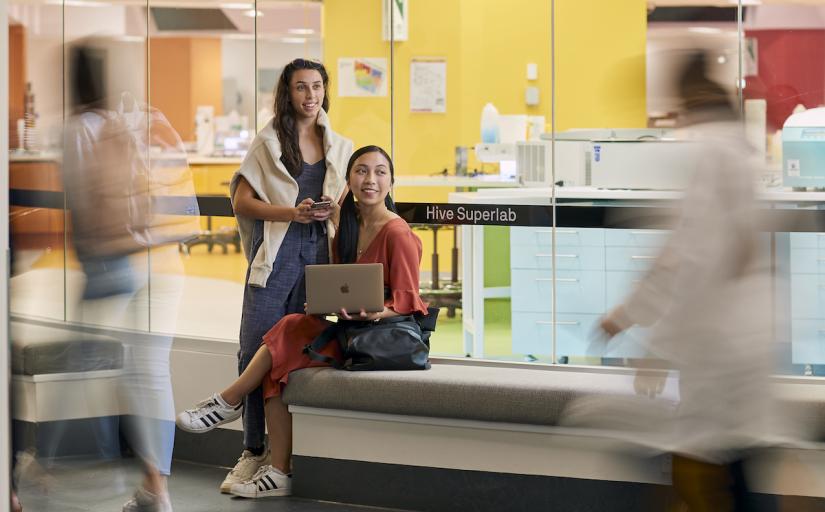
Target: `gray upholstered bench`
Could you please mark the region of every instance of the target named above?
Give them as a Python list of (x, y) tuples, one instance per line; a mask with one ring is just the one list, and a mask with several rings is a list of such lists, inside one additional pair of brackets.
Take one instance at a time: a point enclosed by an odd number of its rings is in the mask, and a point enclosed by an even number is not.
[(289, 405), (400, 415), (542, 425), (556, 425), (565, 406), (578, 396), (596, 388), (592, 383), (582, 388), (578, 379), (552, 372), (435, 363), (429, 371), (386, 372), (351, 372), (314, 368), (293, 372), (283, 398)]
[(50, 327), (16, 321), (12, 321), (10, 327), (10, 335), (12, 346), (12, 374), (29, 375), (38, 375), (62, 373), (73, 373), (106, 370), (115, 370), (123, 367), (123, 347), (121, 342), (111, 337), (58, 328)]
[(45, 457), (90, 455), (117, 456), (120, 452), (118, 433), (121, 405), (118, 395), (118, 382), (123, 368), (124, 350), (122, 343), (114, 338), (61, 327), (50, 327), (22, 321), (12, 321), (10, 327), (12, 351), (12, 418), (19, 449), (30, 448)]

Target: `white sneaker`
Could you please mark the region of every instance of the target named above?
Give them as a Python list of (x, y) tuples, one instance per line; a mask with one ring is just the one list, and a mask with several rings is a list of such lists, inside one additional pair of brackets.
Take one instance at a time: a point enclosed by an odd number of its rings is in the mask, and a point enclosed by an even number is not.
[(229, 472), (220, 487), (221, 493), (228, 494), (231, 492), (231, 487), (235, 484), (239, 484), (250, 480), (256, 474), (260, 467), (266, 464), (269, 459), (269, 451), (265, 450), (261, 455), (255, 456), (250, 450), (244, 450), (233, 469)]
[(266, 465), (261, 467), (251, 480), (242, 483), (234, 484), (231, 488), (231, 493), (234, 495), (247, 498), (257, 498), (277, 496), (287, 496), (291, 495), (291, 475), (286, 475), (269, 465)]
[(140, 487), (128, 502), (123, 505), (122, 512), (172, 512), (172, 508), (168, 494), (155, 495)]
[(210, 431), (218, 426), (235, 420), (242, 415), (243, 401), (235, 406), (228, 405), (217, 392), (211, 397), (196, 404), (195, 408), (186, 410), (178, 415), (176, 419), (176, 423), (178, 427), (187, 432), (196, 433), (202, 433)]

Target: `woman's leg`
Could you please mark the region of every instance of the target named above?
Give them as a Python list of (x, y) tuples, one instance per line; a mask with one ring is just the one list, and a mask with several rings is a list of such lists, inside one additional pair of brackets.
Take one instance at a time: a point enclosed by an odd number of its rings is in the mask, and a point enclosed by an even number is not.
[(270, 353), (266, 345), (261, 345), (244, 371), (232, 384), (220, 393), (221, 397), (227, 404), (234, 405), (239, 403), (248, 394), (260, 386), (263, 379), (272, 367), (272, 362)]
[(269, 437), (271, 465), (285, 474), (291, 472), (292, 438), (292, 417), (288, 410), (287, 405), (282, 402), (281, 397), (277, 396), (266, 400), (265, 407), (266, 421)]

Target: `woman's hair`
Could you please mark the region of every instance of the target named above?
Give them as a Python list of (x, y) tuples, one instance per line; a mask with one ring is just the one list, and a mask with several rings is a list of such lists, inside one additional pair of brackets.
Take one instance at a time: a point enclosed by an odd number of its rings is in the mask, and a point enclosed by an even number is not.
[[(357, 209), (353, 193), (350, 189), (345, 197), (340, 212), (337, 246), (337, 253), (340, 263), (355, 263), (358, 257), (357, 252), (359, 230)], [(346, 176), (347, 182), (353, 167), (358, 158), (365, 154), (375, 152), (380, 153), (388, 162), (392, 184), (394, 181), (394, 167), (391, 158), (380, 146), (369, 145), (360, 148), (353, 153), (347, 164)], [(388, 193), (385, 199), (385, 205), (392, 212), (398, 212), (392, 199)]]
[(323, 111), (329, 111), (329, 95), (327, 94), (329, 81), (328, 74), (325, 68), (320, 62), (300, 58), (292, 61), (284, 68), (277, 83), (275, 93), (274, 118), (273, 122), (282, 150), (281, 160), (291, 175), (296, 178), (301, 174), (303, 160), (299, 144), (297, 131), (295, 125), (295, 117), (296, 113), (291, 103), (290, 86), (292, 76), (296, 70), (314, 70), (319, 72), (322, 78), (324, 90), (324, 98), (322, 104)]
[(73, 110), (80, 111), (98, 108), (104, 108), (107, 95), (105, 77), (105, 54), (101, 52), (84, 42), (71, 47), (69, 55), (69, 96)]
[(686, 60), (686, 64), (680, 76), (678, 91), (685, 109), (693, 112), (708, 111), (712, 112), (718, 117), (735, 117), (736, 110), (727, 93), (718, 83), (708, 76), (707, 59), (705, 53), (696, 51), (690, 54)]

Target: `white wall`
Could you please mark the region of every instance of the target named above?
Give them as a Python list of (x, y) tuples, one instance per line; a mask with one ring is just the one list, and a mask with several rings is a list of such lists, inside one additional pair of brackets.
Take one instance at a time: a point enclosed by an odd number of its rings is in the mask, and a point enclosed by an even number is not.
[[(241, 102), (239, 110), (240, 115), (248, 115), (251, 123), (255, 120), (255, 41), (250, 39), (222, 38), (222, 72), (224, 87), (224, 113), (228, 113), (236, 104), (236, 94), (240, 94)], [(282, 69), (287, 63), (296, 58), (321, 59), (323, 49), (321, 41), (308, 41), (303, 44), (284, 43), (279, 40), (258, 40), (258, 69)], [(258, 93), (258, 110), (270, 109), (274, 100), (273, 91)], [(229, 84), (234, 84), (234, 88)]]
[(801, 5), (796, 5), (767, 5), (753, 6), (748, 8), (744, 29), (749, 30), (759, 29), (763, 30), (774, 29), (784, 30), (797, 29), (825, 29), (825, 6)]

